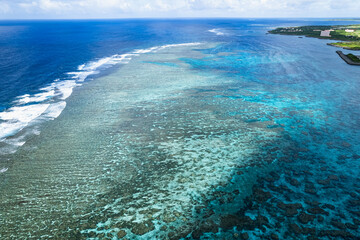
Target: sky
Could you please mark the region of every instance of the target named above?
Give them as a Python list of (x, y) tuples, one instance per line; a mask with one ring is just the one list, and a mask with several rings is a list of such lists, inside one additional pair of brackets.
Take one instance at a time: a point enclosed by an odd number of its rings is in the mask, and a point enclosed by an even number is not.
[(310, 17), (330, 18), (357, 17), (360, 12), (360, 0), (0, 0), (0, 19), (82, 19), (105, 18), (175, 18), (220, 17), (243, 18), (272, 18), (291, 17), (295, 18)]

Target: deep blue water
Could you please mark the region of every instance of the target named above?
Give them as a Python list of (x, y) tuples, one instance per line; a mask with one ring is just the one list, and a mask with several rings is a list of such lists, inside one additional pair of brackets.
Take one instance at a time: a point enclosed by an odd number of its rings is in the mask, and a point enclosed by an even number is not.
[(67, 239), (120, 239), (125, 236), (131, 239), (246, 239), (246, 233), (253, 239), (275, 238), (286, 239), (357, 239), (360, 220), (359, 149), (360, 143), (360, 68), (346, 65), (334, 52), (338, 49), (326, 45), (327, 40), (266, 34), (268, 30), (280, 26), (351, 24), (347, 22), (314, 19), (189, 19), (181, 20), (17, 21), (0, 21), (0, 163), (0, 237), (7, 239), (32, 235), (33, 239), (49, 236)]
[(279, 26), (310, 25), (319, 24), (323, 25), (340, 24), (346, 24), (350, 22), (328, 22), (312, 20), (278, 20), (274, 19), (268, 20), (259, 19), (255, 20), (120, 20), (74, 21), (0, 21), (0, 86), (0, 109), (5, 109), (11, 107), (11, 102), (18, 96), (37, 92), (39, 88), (43, 87), (57, 79), (67, 78), (66, 73), (75, 71), (79, 65), (116, 54), (126, 53), (138, 48), (141, 49), (165, 44), (189, 42), (225, 40), (221, 37), (207, 31), (210, 29), (219, 28), (237, 29), (242, 36), (227, 37), (225, 41), (252, 44), (246, 40), (265, 38), (264, 33), (271, 28)]

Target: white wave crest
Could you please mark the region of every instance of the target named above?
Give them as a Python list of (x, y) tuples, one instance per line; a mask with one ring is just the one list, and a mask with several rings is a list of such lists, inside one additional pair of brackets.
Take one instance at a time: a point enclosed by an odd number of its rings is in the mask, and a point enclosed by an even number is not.
[(225, 33), (220, 31), (220, 29), (212, 29), (210, 30), (207, 31), (217, 34), (216, 35), (222, 36), (226, 34)]
[(15, 135), (16, 133), (20, 131), (25, 127), (33, 120), (40, 116), (48, 108), (50, 104), (34, 104), (36, 105), (20, 106), (11, 108), (7, 111), (0, 113), (0, 119), (4, 121), (0, 125), (0, 140), (1, 140), (9, 136)]
[(196, 42), (194, 43), (188, 43), (176, 44), (172, 44), (160, 46), (150, 48), (146, 49), (142, 49), (134, 51), (133, 53), (136, 54), (140, 54), (154, 52), (168, 48), (175, 47), (193, 46), (196, 46), (201, 44), (200, 42)]
[(33, 102), (42, 102), (54, 96), (55, 92), (53, 91), (46, 91), (48, 92), (44, 92), (36, 94), (32, 96), (28, 94), (23, 95), (18, 97), (18, 100), (15, 101), (16, 103), (21, 104), (27, 104)]
[(50, 105), (46, 111), (44, 113), (44, 117), (49, 119), (52, 120), (60, 116), (60, 115), (65, 108), (66, 107), (66, 103), (65, 101), (61, 101)]
[[(81, 83), (87, 79), (91, 75), (97, 74), (101, 70), (112, 66), (116, 64), (126, 64), (130, 62), (132, 57), (152, 52), (156, 52), (160, 50), (172, 47), (191, 46), (199, 45), (202, 43), (184, 43), (180, 44), (173, 44), (153, 47), (146, 49), (139, 49), (129, 53), (112, 55), (114, 56), (107, 57), (78, 66), (76, 71), (67, 73), (70, 79), (57, 79), (52, 83), (38, 90), (41, 92), (33, 95), (27, 94), (18, 97), (13, 103), (14, 106), (0, 113), (0, 142), (4, 142), (14, 147), (11, 151), (11, 154), (18, 147), (25, 143), (24, 136), (21, 137), (15, 141), (15, 139), (7, 139), (7, 138), (15, 135), (34, 121), (45, 121), (52, 120), (60, 116), (60, 115), (66, 106), (65, 100), (70, 97), (75, 87), (83, 85)], [(2, 153), (9, 152), (0, 148), (0, 154)], [(37, 130), (36, 132), (32, 131), (31, 134), (37, 134), (41, 133)]]

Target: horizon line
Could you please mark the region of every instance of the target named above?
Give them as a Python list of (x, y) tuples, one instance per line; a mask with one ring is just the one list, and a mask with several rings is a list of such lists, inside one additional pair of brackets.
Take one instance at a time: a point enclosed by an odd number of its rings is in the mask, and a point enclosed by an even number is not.
[(199, 19), (203, 20), (210, 19), (250, 19), (248, 20), (255, 19), (310, 19), (316, 19), (333, 20), (331, 19), (338, 20), (349, 20), (360, 21), (360, 17), (135, 17), (113, 18), (98, 18), (94, 17), (96, 18), (4, 18), (0, 18), (0, 21), (46, 21), (69, 20), (123, 20), (186, 20)]

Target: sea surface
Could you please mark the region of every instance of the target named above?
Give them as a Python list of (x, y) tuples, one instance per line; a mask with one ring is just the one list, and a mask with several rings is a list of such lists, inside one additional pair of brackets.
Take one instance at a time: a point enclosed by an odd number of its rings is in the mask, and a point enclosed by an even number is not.
[(326, 44), (331, 41), (303, 37), (266, 34), (269, 30), (284, 26), (352, 24), (350, 21), (330, 21), (323, 19), (208, 19), (134, 20), (0, 21), (0, 239), (360, 239), (360, 67), (347, 65), (334, 51), (339, 50)]

